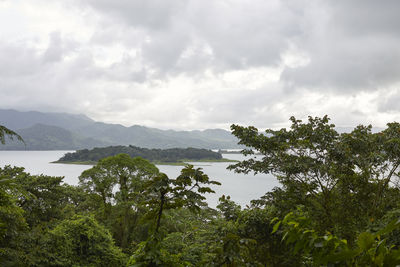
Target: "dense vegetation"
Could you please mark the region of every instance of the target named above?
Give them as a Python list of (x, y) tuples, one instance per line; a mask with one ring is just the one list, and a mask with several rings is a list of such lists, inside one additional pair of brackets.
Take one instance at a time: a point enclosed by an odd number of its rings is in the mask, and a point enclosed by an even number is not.
[[(238, 172), (273, 173), (283, 184), (243, 209), (227, 196), (222, 196), (216, 210), (209, 208), (205, 202), (204, 193), (213, 193), (212, 186), (218, 186), (201, 169), (190, 166), (183, 168), (180, 175), (173, 179), (160, 172), (153, 164), (139, 157), (133, 158), (124, 153), (102, 159), (96, 165), (81, 174), (79, 186), (64, 185), (61, 177), (35, 176), (25, 173), (23, 168), (6, 166), (0, 170), (0, 265), (5, 266), (298, 266), (395, 266), (400, 264), (400, 206), (400, 192), (398, 187), (400, 159), (400, 124), (392, 123), (382, 132), (372, 134), (370, 126), (359, 126), (349, 133), (337, 133), (327, 117), (311, 118), (306, 123), (292, 118), (291, 129), (268, 130), (263, 134), (253, 127), (232, 126), (233, 133), (247, 149), (242, 152), (250, 157), (229, 167)], [(253, 157), (253, 153), (261, 153), (263, 157), (260, 161)]]
[(205, 149), (190, 148), (182, 149), (184, 148), (162, 149), (150, 149), (131, 146), (108, 146), (110, 147), (95, 148), (91, 150), (86, 149), (77, 151), (72, 153), (68, 153), (58, 160), (58, 162), (96, 162), (103, 158), (123, 153), (130, 155), (132, 157), (141, 157), (152, 162), (180, 162), (184, 160), (190, 160), (194, 161), (205, 160), (222, 160), (222, 154)]

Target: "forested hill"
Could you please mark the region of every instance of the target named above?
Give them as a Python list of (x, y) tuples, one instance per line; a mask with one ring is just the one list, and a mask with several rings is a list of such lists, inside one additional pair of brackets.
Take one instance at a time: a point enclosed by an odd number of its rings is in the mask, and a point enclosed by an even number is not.
[(212, 129), (188, 131), (163, 130), (137, 125), (128, 127), (118, 124), (110, 124), (101, 122), (97, 122), (84, 115), (80, 115), (63, 113), (47, 113), (32, 111), (24, 112), (13, 110), (8, 110), (0, 109), (0, 124), (18, 133), (25, 141), (26, 145), (20, 142), (8, 140), (4, 146), (0, 146), (0, 150), (61, 150), (90, 149), (96, 147), (100, 147), (122, 145), (132, 145), (140, 147), (153, 148), (185, 148), (189, 147), (213, 149), (221, 149), (238, 148), (237, 144), (238, 140), (228, 131), (221, 129)]
[(130, 155), (132, 157), (141, 157), (152, 162), (156, 162), (175, 163), (185, 161), (197, 161), (206, 160), (217, 161), (222, 160), (222, 154), (205, 149), (189, 148), (184, 149), (180, 148), (166, 149), (150, 149), (131, 146), (108, 146), (110, 147), (99, 148), (79, 150), (73, 153), (67, 153), (56, 162), (65, 163), (96, 162), (103, 158), (123, 153)]

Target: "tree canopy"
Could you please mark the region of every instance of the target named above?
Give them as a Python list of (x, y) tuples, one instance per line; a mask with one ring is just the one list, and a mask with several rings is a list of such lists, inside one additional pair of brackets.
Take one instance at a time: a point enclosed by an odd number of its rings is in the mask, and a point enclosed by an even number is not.
[(133, 146), (107, 146), (109, 147), (95, 148), (90, 150), (86, 149), (81, 150), (71, 153), (66, 153), (63, 157), (58, 160), (58, 162), (96, 162), (103, 158), (113, 156), (120, 154), (127, 154), (132, 157), (140, 157), (148, 160), (152, 162), (168, 162), (173, 163), (180, 162), (184, 160), (190, 160), (194, 161), (203, 160), (222, 160), (222, 154), (205, 149), (191, 148), (152, 149), (144, 148)]
[(219, 182), (213, 180), (200, 168), (190, 165), (183, 167), (177, 177), (169, 177), (147, 160), (125, 154), (119, 154), (100, 159), (97, 164), (80, 174), (78, 187), (65, 184), (62, 177), (29, 174), (21, 167), (3, 166), (0, 170), (0, 265), (5, 266), (243, 266), (396, 266), (400, 264), (400, 192), (399, 188), (400, 166), (400, 124), (391, 122), (382, 132), (373, 133), (371, 126), (359, 126), (349, 133), (339, 133), (326, 117), (310, 117), (304, 122), (291, 117), (291, 128), (278, 130), (268, 129), (262, 134), (256, 128), (232, 125), (232, 131), (246, 148), (242, 151), (246, 158), (229, 169), (245, 173), (268, 173), (276, 176), (282, 185), (242, 208), (227, 195), (221, 196), (215, 210), (207, 205), (205, 194), (212, 193)]
[[(305, 205), (314, 217), (321, 231), (328, 231), (343, 234), (346, 238), (353, 240), (358, 229), (383, 216), (385, 211), (396, 203), (398, 196), (394, 197), (393, 193), (398, 191), (397, 187), (390, 186), (397, 184), (399, 177), (400, 151), (400, 123), (389, 123), (387, 129), (377, 133), (372, 133), (372, 126), (359, 126), (349, 133), (338, 133), (333, 124), (329, 123), (329, 117), (319, 118), (309, 117), (307, 122), (303, 122), (292, 117), (290, 129), (273, 130), (268, 128), (263, 135), (254, 127), (244, 127), (232, 124), (232, 133), (248, 148), (243, 150), (243, 154), (251, 157), (241, 162), (229, 167), (238, 172), (270, 173), (277, 177), (283, 187), (268, 195), (276, 200), (283, 191), (288, 210), (290, 205)], [(251, 156), (256, 152), (261, 153), (262, 159), (258, 160)]]

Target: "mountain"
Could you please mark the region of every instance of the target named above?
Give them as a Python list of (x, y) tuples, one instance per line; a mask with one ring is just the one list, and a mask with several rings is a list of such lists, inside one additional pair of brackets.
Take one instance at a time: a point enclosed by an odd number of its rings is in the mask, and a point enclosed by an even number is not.
[(24, 129), (18, 130), (18, 134), (24, 139), (25, 144), (17, 141), (7, 140), (5, 145), (0, 146), (0, 149), (5, 150), (66, 150), (76, 150), (84, 147), (89, 148), (100, 147), (109, 145), (105, 143), (95, 139), (80, 136), (60, 127), (41, 124), (36, 124), (31, 127)]
[(0, 124), (5, 126), (11, 129), (16, 130), (28, 128), (33, 126), (36, 124), (41, 124), (57, 126), (65, 129), (72, 130), (76, 128), (86, 126), (94, 123), (94, 121), (85, 115), (79, 114), (55, 113), (46, 113), (34, 111), (23, 112), (10, 109), (0, 109)]
[(0, 125), (3, 125), (15, 131), (25, 139), (26, 146), (15, 141), (8, 141), (5, 146), (0, 146), (0, 150), (7, 150), (14, 149), (21, 150), (25, 149), (30, 150), (71, 150), (118, 145), (130, 145), (147, 148), (184, 148), (191, 147), (196, 148), (217, 149), (238, 148), (237, 139), (227, 131), (220, 129), (210, 129), (202, 131), (185, 131), (163, 130), (136, 125), (128, 127), (118, 124), (109, 124), (101, 122), (97, 122), (84, 115), (79, 115), (63, 113), (47, 113), (34, 111), (22, 112), (14, 110), (4, 110), (0, 109)]
[[(91, 137), (108, 143), (123, 145), (131, 145), (148, 148), (172, 148), (176, 147), (183, 148), (187, 147), (202, 148), (209, 148), (209, 149), (225, 147), (237, 147), (237, 139), (226, 130), (218, 130), (214, 136), (208, 130), (202, 131), (185, 131), (163, 130), (136, 125), (130, 127), (126, 127), (116, 124), (107, 124), (98, 122), (91, 125), (76, 129), (77, 133), (83, 136)], [(223, 136), (221, 131), (225, 133)]]

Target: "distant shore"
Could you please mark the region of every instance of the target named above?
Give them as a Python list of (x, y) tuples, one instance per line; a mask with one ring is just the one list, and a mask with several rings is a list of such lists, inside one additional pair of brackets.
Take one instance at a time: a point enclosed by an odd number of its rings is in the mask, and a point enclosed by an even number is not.
[[(240, 162), (237, 160), (235, 160), (223, 158), (221, 159), (213, 159), (193, 160), (181, 160), (177, 162), (161, 162), (155, 161), (157, 162), (150, 162), (156, 165), (165, 165), (180, 166), (184, 166), (188, 164), (188, 162), (210, 163), (227, 162)], [(95, 161), (54, 161), (49, 163), (60, 164), (64, 164), (83, 165), (95, 165), (98, 163)]]

